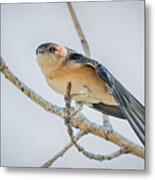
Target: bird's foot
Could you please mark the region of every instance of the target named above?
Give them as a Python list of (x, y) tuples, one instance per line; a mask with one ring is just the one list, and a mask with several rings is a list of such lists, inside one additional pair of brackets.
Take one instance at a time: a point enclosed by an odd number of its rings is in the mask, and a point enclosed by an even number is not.
[(106, 139), (108, 140), (108, 135), (112, 133), (113, 131), (113, 129), (109, 119), (109, 116), (104, 114), (103, 115), (103, 126), (105, 134)]

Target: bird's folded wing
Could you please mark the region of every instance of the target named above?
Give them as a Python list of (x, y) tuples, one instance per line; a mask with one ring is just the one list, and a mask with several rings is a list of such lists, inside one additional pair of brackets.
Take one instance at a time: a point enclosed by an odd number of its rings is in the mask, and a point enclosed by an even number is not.
[[(100, 79), (104, 81), (107, 85), (110, 91), (110, 92), (115, 99), (116, 101), (119, 105), (119, 110), (118, 108), (114, 109), (110, 109), (115, 111), (114, 113), (118, 114), (120, 115), (122, 119), (123, 117), (128, 120), (133, 129), (143, 144), (145, 143), (145, 135), (144, 137), (145, 131), (145, 109), (137, 99), (120, 83), (104, 66), (100, 64), (96, 61), (92, 59), (86, 57), (81, 54), (76, 53), (72, 53), (70, 59), (72, 60), (76, 63), (84, 64), (92, 66), (94, 68)], [(119, 111), (120, 109), (121, 113)]]

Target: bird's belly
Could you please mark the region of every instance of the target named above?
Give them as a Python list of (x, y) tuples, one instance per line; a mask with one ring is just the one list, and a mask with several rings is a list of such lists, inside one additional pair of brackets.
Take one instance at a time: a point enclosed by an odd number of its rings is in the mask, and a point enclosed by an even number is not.
[(103, 81), (97, 76), (95, 71), (91, 68), (87, 68), (89, 67), (85, 68), (82, 68), (74, 70), (72, 69), (73, 70), (68, 69), (68, 71), (64, 71), (62, 70), (58, 73), (56, 77), (52, 79), (47, 79), (48, 83), (52, 88), (54, 90), (64, 95), (66, 94), (66, 89), (68, 82), (72, 82), (71, 93), (74, 96), (72, 96), (75, 101), (80, 101), (88, 105), (94, 103), (103, 102), (107, 104), (114, 105), (116, 105), (117, 104), (113, 97), (110, 94), (108, 89)]

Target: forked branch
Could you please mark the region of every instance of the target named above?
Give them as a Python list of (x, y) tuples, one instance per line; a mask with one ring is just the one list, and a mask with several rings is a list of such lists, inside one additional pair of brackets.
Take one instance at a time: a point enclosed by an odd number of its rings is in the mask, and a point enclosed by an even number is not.
[[(81, 131), (93, 134), (114, 143), (115, 144), (121, 147), (127, 146), (129, 148), (127, 149), (132, 149), (130, 152), (131, 154), (144, 158), (144, 148), (136, 144), (119, 134), (118, 132), (114, 131), (112, 133), (106, 134), (106, 130), (104, 127), (92, 122), (86, 117), (81, 113), (79, 113), (78, 116), (74, 117), (72, 123), (73, 126), (79, 128)], [(29, 98), (47, 111), (59, 116), (60, 118), (61, 116), (64, 120), (64, 108), (59, 107), (51, 103), (44, 99), (33, 91), (33, 90), (28, 87), (17, 78), (9, 69), (6, 65), (4, 61), (1, 57), (0, 62), (0, 70), (7, 79), (20, 90), (22, 90), (20, 91), (29, 97)]]

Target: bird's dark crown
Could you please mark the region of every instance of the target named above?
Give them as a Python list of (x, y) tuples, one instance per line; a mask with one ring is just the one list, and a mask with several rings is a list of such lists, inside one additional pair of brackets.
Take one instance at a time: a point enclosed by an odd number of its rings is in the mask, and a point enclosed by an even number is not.
[(44, 43), (38, 46), (36, 50), (36, 54), (41, 53), (43, 54), (44, 53), (48, 51), (52, 53), (54, 53), (55, 50), (56, 52), (56, 48), (57, 44), (50, 42), (46, 42), (48, 43)]

